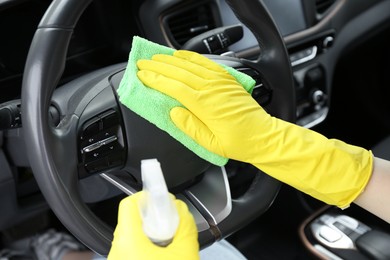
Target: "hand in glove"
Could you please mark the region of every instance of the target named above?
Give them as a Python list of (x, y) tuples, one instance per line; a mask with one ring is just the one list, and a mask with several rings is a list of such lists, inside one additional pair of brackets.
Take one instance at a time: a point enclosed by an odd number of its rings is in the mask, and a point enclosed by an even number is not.
[(118, 223), (115, 230), (111, 249), (108, 256), (108, 260), (129, 259), (140, 259), (144, 260), (165, 259), (169, 260), (182, 259), (187, 259), (192, 260), (199, 259), (199, 247), (197, 238), (198, 234), (194, 220), (185, 203), (177, 199), (174, 201), (179, 215), (180, 222), (175, 235), (171, 243), (165, 247), (161, 247), (156, 245), (144, 234), (140, 212), (138, 205), (142, 195), (142, 191), (122, 200), (119, 207), (118, 216)]
[(176, 51), (173, 56), (167, 55), (156, 55), (150, 60), (141, 60), (137, 63), (139, 70), (138, 77), (145, 85), (167, 94), (182, 103), (186, 108), (177, 107), (171, 110), (170, 115), (177, 127), (190, 136), (202, 146), (222, 156), (252, 164), (273, 177), (329, 204), (346, 207), (362, 192), (371, 175), (373, 157), (370, 151), (333, 139), (329, 139), (313, 131), (273, 117), (264, 110), (223, 67), (201, 55), (187, 51)]

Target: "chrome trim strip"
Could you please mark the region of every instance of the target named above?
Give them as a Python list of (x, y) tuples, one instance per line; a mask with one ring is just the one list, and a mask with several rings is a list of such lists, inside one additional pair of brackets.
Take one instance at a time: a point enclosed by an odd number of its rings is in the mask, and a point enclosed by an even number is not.
[[(311, 54), (300, 59), (296, 60), (292, 62), (291, 63), (292, 66), (296, 66), (300, 64), (304, 63), (313, 59), (316, 57), (318, 48), (316, 47), (318, 46), (313, 46), (311, 47), (312, 52)], [(310, 48), (306, 48), (309, 49), (310, 49)]]
[(132, 195), (136, 193), (137, 191), (133, 188), (127, 184), (119, 178), (112, 174), (106, 173), (101, 173), (100, 176), (115, 186), (126, 194), (128, 195)]
[[(327, 115), (329, 110), (328, 107), (325, 107), (321, 109), (320, 110), (313, 113), (298, 120), (297, 119), (297, 124), (306, 128), (310, 128), (324, 121)], [(307, 120), (310, 122), (306, 123), (306, 121)], [(313, 120), (310, 120), (311, 119)]]
[(191, 197), (191, 200), (195, 200), (197, 203), (196, 205), (201, 207), (202, 208), (202, 212), (207, 213), (207, 217), (205, 218), (209, 221), (212, 220), (212, 223), (209, 224), (213, 224), (211, 225), (216, 226), (218, 223), (216, 219), (213, 215), (201, 202), (191, 191), (187, 191), (187, 195)]
[(84, 153), (88, 153), (100, 148), (101, 147), (105, 145), (109, 144), (118, 140), (117, 136), (114, 135), (107, 138), (99, 141), (83, 148), (82, 151)]
[(226, 170), (223, 166), (221, 167), (214, 167), (208, 170), (205, 174), (204, 179), (210, 178), (208, 180), (214, 181), (215, 177), (220, 178), (222, 177), (224, 186), (223, 189), (225, 193), (224, 196), (226, 199), (226, 204), (223, 205), (223, 209), (219, 211), (216, 215), (213, 215), (204, 203), (197, 197), (195, 188), (202, 186), (202, 182), (187, 190), (186, 189), (186, 193), (189, 199), (195, 201), (197, 205), (201, 207), (208, 216), (205, 216), (206, 219), (212, 219), (213, 223), (210, 223), (216, 225), (223, 221), (232, 211), (232, 201), (231, 197), (230, 188), (227, 176)]

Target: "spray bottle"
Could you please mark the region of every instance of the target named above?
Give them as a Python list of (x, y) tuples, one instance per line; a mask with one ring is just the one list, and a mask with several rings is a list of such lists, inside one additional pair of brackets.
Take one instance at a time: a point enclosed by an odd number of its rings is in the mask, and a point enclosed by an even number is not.
[(162, 171), (161, 166), (157, 159), (141, 160), (141, 169), (143, 185), (144, 197), (140, 203), (141, 216), (143, 220), (143, 228), (145, 233), (151, 241), (160, 246), (167, 246), (172, 240), (179, 223), (179, 218), (178, 213), (171, 196), (168, 191)]

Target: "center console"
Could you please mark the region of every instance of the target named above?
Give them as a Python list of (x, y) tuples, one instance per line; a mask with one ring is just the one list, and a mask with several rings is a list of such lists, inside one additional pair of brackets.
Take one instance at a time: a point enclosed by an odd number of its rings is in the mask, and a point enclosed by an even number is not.
[[(288, 50), (293, 71), (296, 90), (296, 98), (297, 110), (296, 112), (297, 124), (309, 128), (313, 127), (323, 121), (327, 115), (328, 111), (328, 95), (327, 91), (326, 72), (325, 68), (318, 63), (314, 63), (319, 56), (324, 53), (333, 45), (334, 39), (334, 31), (325, 31), (316, 36), (312, 37), (307, 41), (294, 46)], [(264, 4), (267, 6), (279, 29), (282, 36), (287, 36), (306, 29), (311, 26), (306, 18), (305, 7), (305, 2), (301, 0), (284, 1), (282, 0), (263, 0)], [(256, 39), (249, 29), (243, 26), (243, 38), (228, 47), (230, 52), (239, 53), (245, 50), (249, 50), (258, 44)], [(222, 24), (227, 25), (239, 24), (240, 22), (230, 9), (225, 1), (220, 1), (219, 6), (221, 14)], [(248, 58), (248, 52), (244, 56)], [(257, 58), (254, 52), (253, 58)]]
[(334, 31), (326, 31), (309, 41), (293, 47), (289, 49), (289, 53), (293, 74), (296, 92), (297, 112), (297, 124), (309, 128), (313, 127), (323, 121), (326, 117), (329, 109), (328, 106), (328, 91), (327, 72), (324, 66), (319, 62), (317, 62), (319, 56), (324, 54), (332, 47), (334, 39)]
[[(307, 249), (315, 256), (320, 259), (329, 259), (333, 260), (348, 259), (358, 260), (381, 259), (390, 259), (390, 232), (381, 226), (379, 220), (370, 218), (362, 219), (370, 213), (364, 212), (352, 213), (347, 210), (342, 210), (333, 207), (327, 206), (309, 217), (300, 227), (300, 238)], [(351, 216), (359, 216), (359, 219)]]
[(296, 92), (297, 110), (297, 124), (309, 128), (323, 121), (328, 113), (327, 96), (325, 73), (324, 68), (317, 64), (314, 64), (304, 67), (294, 72), (294, 80)]

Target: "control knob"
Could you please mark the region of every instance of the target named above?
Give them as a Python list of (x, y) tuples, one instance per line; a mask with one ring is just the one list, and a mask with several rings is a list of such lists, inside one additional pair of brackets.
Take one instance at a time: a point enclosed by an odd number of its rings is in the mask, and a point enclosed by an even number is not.
[(326, 100), (326, 94), (321, 90), (317, 89), (313, 91), (312, 90), (311, 99), (311, 100), (314, 105), (316, 110), (320, 109), (324, 104)]

